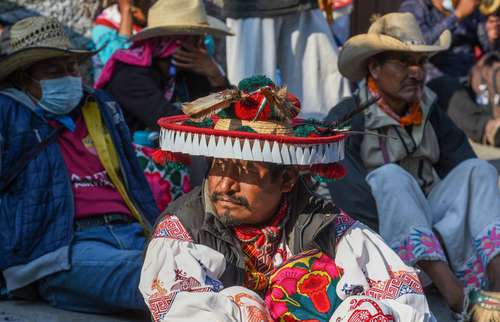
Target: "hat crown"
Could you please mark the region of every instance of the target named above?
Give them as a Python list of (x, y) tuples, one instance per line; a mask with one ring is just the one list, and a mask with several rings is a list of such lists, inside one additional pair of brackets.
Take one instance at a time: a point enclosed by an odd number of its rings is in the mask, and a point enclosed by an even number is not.
[(148, 13), (148, 28), (175, 25), (208, 25), (208, 19), (202, 0), (159, 0), (151, 7)]
[(378, 18), (374, 22), (370, 27), (367, 34), (380, 34), (392, 37), (407, 45), (427, 45), (415, 17), (410, 13), (391, 13)]
[(53, 18), (39, 16), (35, 17), (31, 17), (21, 20), (12, 26), (10, 33), (10, 48), (13, 52), (23, 49), (37, 47), (48, 47), (66, 50), (71, 48), (69, 39), (67, 36), (61, 23)]

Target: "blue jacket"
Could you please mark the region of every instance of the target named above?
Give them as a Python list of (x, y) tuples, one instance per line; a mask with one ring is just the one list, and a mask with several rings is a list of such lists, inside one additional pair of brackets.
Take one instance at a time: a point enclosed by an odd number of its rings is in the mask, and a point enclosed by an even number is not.
[[(55, 272), (70, 268), (69, 257), (69, 245), (73, 236), (74, 200), (69, 175), (58, 144), (52, 143), (30, 161), (6, 192), (0, 196), (0, 268), (6, 281), (8, 290), (14, 290)], [(0, 92), (0, 128), (1, 174), (4, 175), (8, 168), (29, 148), (35, 145), (48, 135), (52, 129), (48, 123), (33, 112), (34, 104), (22, 92), (12, 89)], [(87, 95), (92, 95), (98, 103), (104, 124), (110, 133), (119, 156), (122, 173), (130, 197), (147, 222), (154, 223), (159, 212), (154, 201), (151, 191), (136, 158), (131, 142), (131, 137), (118, 104), (106, 92), (96, 91)]]

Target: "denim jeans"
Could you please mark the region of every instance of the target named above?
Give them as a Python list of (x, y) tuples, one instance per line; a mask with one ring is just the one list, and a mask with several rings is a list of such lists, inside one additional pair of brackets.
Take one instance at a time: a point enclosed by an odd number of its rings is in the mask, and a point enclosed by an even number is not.
[(71, 269), (51, 275), (39, 281), (38, 288), (40, 296), (52, 306), (68, 310), (92, 313), (113, 313), (129, 309), (146, 310), (146, 306), (138, 288), (145, 244), (145, 238), (142, 227), (136, 223), (130, 224), (108, 224), (84, 229), (76, 230), (71, 247)]

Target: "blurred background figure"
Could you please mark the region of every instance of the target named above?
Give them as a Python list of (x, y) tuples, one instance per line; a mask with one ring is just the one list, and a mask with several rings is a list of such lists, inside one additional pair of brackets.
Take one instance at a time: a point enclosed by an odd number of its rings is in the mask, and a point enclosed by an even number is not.
[(458, 78), (467, 79), (469, 71), (475, 63), (476, 47), (483, 53), (498, 49), (498, 32), (485, 32), (486, 16), (482, 15), (478, 9), (481, 0), (404, 0), (400, 8), (400, 12), (410, 12), (416, 17), (422, 30), (426, 43), (431, 44), (435, 43), (442, 32), (447, 29), (451, 31), (453, 36), (452, 44), (449, 50), (435, 55), (430, 61), (432, 66), (437, 70), (429, 71), (428, 77), (433, 78), (438, 76), (445, 75)]
[[(440, 33), (447, 29), (452, 32), (453, 37), (450, 49), (433, 56), (427, 69), (428, 86), (438, 95), (440, 107), (444, 109), (450, 117), (466, 134), (472, 141), (494, 146), (500, 146), (500, 119), (494, 115), (493, 106), (489, 101), (495, 95), (493, 89), (491, 75), (492, 65), (479, 63), (477, 67), (473, 68), (480, 57), (498, 51), (500, 47), (500, 19), (498, 15), (499, 1), (492, 1), (487, 5), (481, 4), (480, 0), (404, 0), (399, 11), (412, 13), (417, 19), (421, 27), (424, 38), (428, 44), (435, 43)], [(473, 78), (477, 84), (471, 85), (468, 78)], [(478, 73), (483, 75), (482, 81), (478, 80)]]
[(93, 61), (94, 69), (94, 77), (96, 81), (104, 65), (114, 52), (118, 49), (128, 48), (130, 37), (138, 32), (146, 26), (146, 16), (148, 11), (154, 0), (119, 0), (103, 10), (96, 18), (92, 30), (92, 42), (96, 48), (102, 48)]
[(229, 87), (229, 83), (220, 67), (209, 54), (204, 42), (204, 36), (208, 33), (221, 36), (230, 35), (230, 31), (223, 22), (206, 14), (202, 0), (159, 0), (149, 9), (147, 27), (130, 38), (131, 43), (130, 48), (117, 50), (107, 62), (94, 87), (108, 90), (121, 105), (130, 130), (134, 135), (137, 155), (152, 189), (159, 208), (163, 210), (170, 202), (189, 190), (191, 185), (198, 185), (204, 176), (206, 167), (204, 161), (195, 159), (190, 168), (189, 177), (184, 166), (153, 159), (153, 152), (157, 145), (159, 127), (157, 122), (160, 118), (181, 113), (181, 104)]
[[(319, 8), (318, 0), (223, 0), (223, 14), (229, 27), (234, 31), (235, 36), (227, 38), (227, 55), (228, 77), (231, 82), (235, 84), (244, 78), (257, 74), (266, 75), (275, 81), (279, 80), (278, 71), (283, 83), (286, 83), (291, 91), (297, 94), (303, 105), (300, 117), (322, 119), (330, 109), (342, 98), (351, 94), (348, 81), (341, 76), (337, 69), (337, 57), (338, 49), (335, 43), (330, 26)], [(333, 1), (328, 1), (329, 5), (333, 5)]]

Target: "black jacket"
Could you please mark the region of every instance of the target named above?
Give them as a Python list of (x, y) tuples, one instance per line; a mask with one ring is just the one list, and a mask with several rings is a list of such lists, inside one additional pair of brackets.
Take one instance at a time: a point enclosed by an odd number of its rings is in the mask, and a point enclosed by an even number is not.
[[(221, 223), (214, 214), (206, 211), (205, 200), (203, 188), (199, 186), (170, 204), (164, 214), (173, 214), (177, 216), (192, 238), (195, 243), (205, 245), (223, 254), (226, 259), (226, 270), (221, 278), (221, 282), (227, 287), (232, 286), (243, 285), (243, 274), (245, 270), (245, 257), (239, 243), (230, 230)], [(288, 196), (290, 213), (285, 232), (288, 245), (294, 255), (307, 250), (318, 249), (333, 258), (335, 257), (335, 245), (336, 241), (334, 219), (341, 211), (332, 204), (312, 194), (301, 181)]]
[[(373, 197), (369, 186), (365, 179), (368, 174), (360, 155), (363, 138), (362, 134), (348, 137), (345, 149), (345, 158), (341, 163), (346, 167), (347, 175), (343, 179), (329, 185), (332, 200), (352, 217), (367, 225), (374, 230), (378, 232), (378, 214), (375, 201)], [(436, 132), (439, 144), (440, 154), (438, 162), (433, 165), (440, 178), (444, 178), (452, 169), (464, 160), (476, 157), (464, 133), (459, 129), (455, 125), (438, 105), (434, 102), (429, 115), (429, 121)], [(328, 121), (337, 120), (357, 106), (355, 99), (351, 97), (340, 102), (330, 113), (327, 118)], [(364, 131), (364, 114), (359, 112), (351, 121), (351, 130), (356, 131)]]
[(241, 18), (258, 17), (272, 17), (295, 13), (306, 10), (314, 9), (318, 7), (318, 0), (223, 0), (223, 13), (224, 17), (237, 19)]
[(162, 72), (157, 64), (153, 63), (151, 67), (144, 67), (134, 66), (118, 62), (116, 66), (112, 77), (105, 89), (114, 96), (122, 108), (128, 125), (132, 133), (137, 130), (142, 130), (146, 129), (155, 130), (159, 129), (157, 122), (160, 117), (182, 114), (179, 104), (172, 103), (177, 100), (183, 102), (190, 101), (217, 91), (222, 88), (212, 88), (209, 83), (207, 78), (201, 75), (181, 71), (176, 74), (174, 98), (168, 102), (164, 97), (164, 93), (170, 79), (165, 72)]

